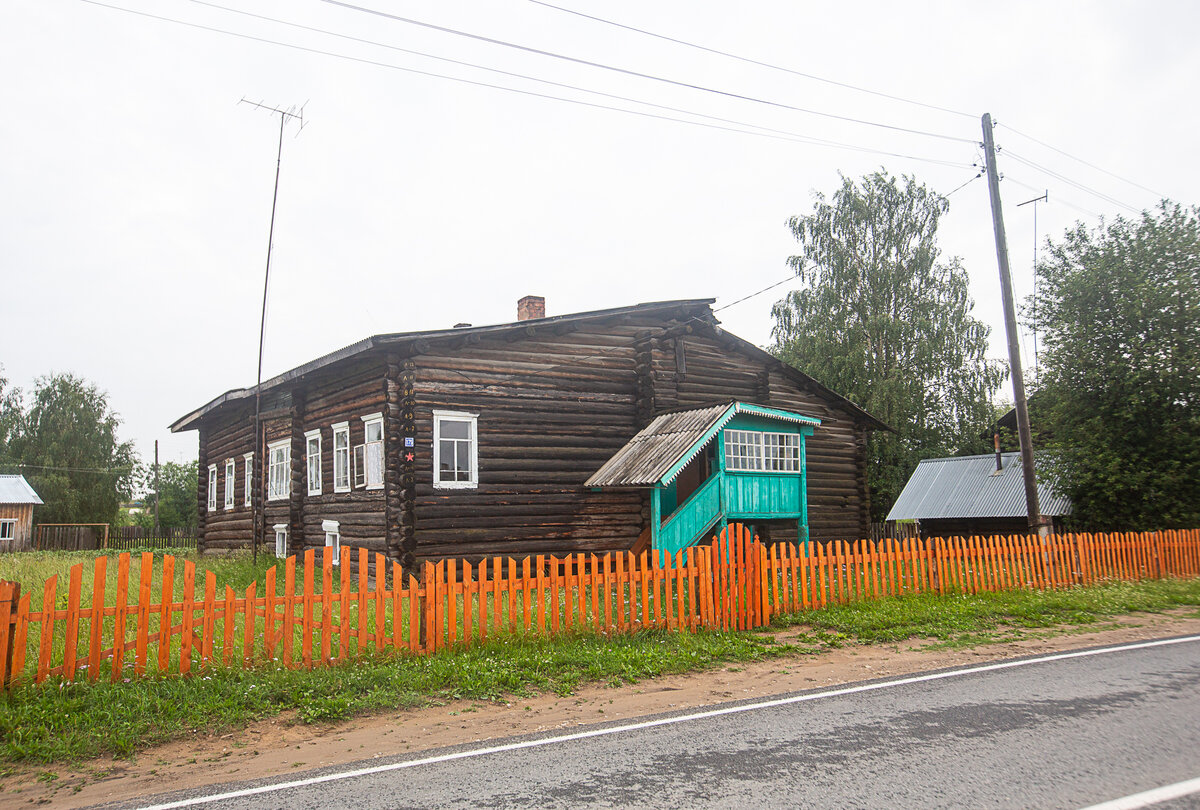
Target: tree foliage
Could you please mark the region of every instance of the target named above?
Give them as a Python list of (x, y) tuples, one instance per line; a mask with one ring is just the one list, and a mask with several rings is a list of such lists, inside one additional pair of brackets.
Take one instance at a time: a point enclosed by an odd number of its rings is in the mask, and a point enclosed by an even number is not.
[(38, 522), (111, 522), (115, 520), (120, 503), (131, 495), (135, 462), (132, 443), (118, 441), (117, 431), (120, 421), (109, 405), (107, 395), (92, 384), (70, 374), (57, 374), (37, 379), (28, 410), (21, 411), (17, 398), (19, 416), (14, 417), (15, 427), (2, 450), (5, 469), (21, 471), (46, 504), (37, 508)]
[(1050, 249), (1038, 266), (1039, 289), (1035, 307), (1029, 307), (1043, 336), (1040, 388), (1049, 434), (1053, 436), (1054, 465), (1059, 485), (1073, 501), (1075, 521), (1082, 527), (1115, 530), (1192, 527), (1200, 525), (1200, 210), (1165, 202), (1135, 221), (1122, 218), (1091, 231), (1079, 224)]
[[(163, 528), (195, 528), (197, 521), (198, 462), (194, 460), (186, 463), (166, 462), (159, 467), (159, 525)], [(144, 497), (144, 511), (137, 516), (137, 523), (151, 529), (154, 521), (155, 489), (153, 465), (144, 465), (139, 468), (140, 489), (146, 493)]]
[(910, 177), (895, 178), (881, 171), (865, 177), (858, 183), (846, 177), (831, 199), (817, 193), (813, 212), (787, 221), (802, 250), (787, 261), (805, 286), (774, 306), (773, 351), (895, 428), (896, 434), (877, 430), (868, 444), (868, 475), (874, 520), (883, 519), (920, 458), (966, 452), (987, 452), (980, 436), (996, 415), (990, 400), (1004, 378), (1003, 366), (985, 360), (989, 327), (972, 317), (967, 275), (958, 258), (943, 260), (935, 239), (939, 220), (948, 210), (948, 201)]

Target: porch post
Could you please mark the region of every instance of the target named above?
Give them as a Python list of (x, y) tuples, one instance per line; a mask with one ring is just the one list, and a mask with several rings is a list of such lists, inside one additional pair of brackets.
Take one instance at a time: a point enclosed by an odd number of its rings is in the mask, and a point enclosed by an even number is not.
[(803, 543), (804, 553), (807, 558), (810, 552), (809, 535), (807, 480), (806, 438), (813, 433), (812, 428), (802, 429), (800, 431), (800, 462), (801, 474), (799, 479), (800, 483), (800, 516), (798, 530), (798, 538)]
[(655, 482), (651, 490), (651, 548), (656, 551), (659, 550), (659, 534), (661, 523), (661, 486), (660, 482)]

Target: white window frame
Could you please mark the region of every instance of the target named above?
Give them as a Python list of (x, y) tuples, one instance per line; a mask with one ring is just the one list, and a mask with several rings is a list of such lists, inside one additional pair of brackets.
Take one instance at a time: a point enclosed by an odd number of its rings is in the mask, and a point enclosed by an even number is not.
[[(364, 487), (369, 490), (377, 490), (384, 488), (384, 448), (383, 415), (380, 411), (379, 412), (361, 417), (364, 427), (363, 459), (365, 467), (364, 472)], [(375, 441), (367, 441), (371, 426), (376, 424), (379, 428), (379, 439)], [(373, 463), (373, 454), (377, 460)]]
[(340, 565), (340, 525), (338, 521), (328, 520), (322, 520), (322, 529), (325, 535), (325, 539), (324, 546), (333, 548), (332, 557), (332, 564), (336, 566)]
[(277, 558), (282, 559), (287, 557), (288, 524), (283, 523), (274, 524), (273, 528), (275, 533), (275, 554)]
[[(332, 425), (333, 437), (333, 492), (338, 493), (351, 492), (353, 477), (351, 467), (351, 451), (349, 421), (343, 421)], [(339, 483), (339, 458), (343, 459), (342, 466), (345, 476), (345, 484)], [(338, 441), (339, 437), (344, 437), (344, 447), (339, 448)]]
[(249, 508), (252, 504), (253, 466), (253, 452), (248, 452), (243, 455), (244, 465), (244, 477), (245, 481), (244, 494), (244, 506)]
[(234, 509), (235, 501), (236, 473), (236, 466), (233, 458), (228, 458), (225, 462), (224, 466), (225, 474), (225, 487), (223, 505), (224, 510)]
[[(434, 423), (433, 438), (433, 486), (437, 489), (473, 489), (478, 487), (478, 414), (465, 412), (433, 410)], [(441, 452), (441, 425), (443, 421), (468, 421), (470, 467), (468, 480), (442, 481), (440, 468)]]
[(0, 541), (7, 540), (15, 540), (17, 519), (0, 519)]
[[(291, 439), (284, 439), (268, 444), (268, 480), (267, 497), (268, 501), (284, 500), (290, 496), (291, 472)], [(283, 457), (278, 466), (282, 466), (282, 488), (278, 490), (275, 487), (276, 481), (275, 470), (276, 466), (275, 455), (276, 450), (283, 450)]]
[(728, 472), (758, 472), (796, 474), (802, 471), (800, 434), (768, 431), (757, 431), (732, 428), (724, 430), (725, 467)]
[(217, 510), (217, 466), (214, 464), (208, 466), (207, 497), (207, 511), (211, 512)]
[[(307, 479), (307, 495), (322, 495), (322, 466), (321, 461), (322, 443), (320, 428), (305, 432), (306, 475)], [(314, 457), (312, 444), (315, 440), (316, 450)]]

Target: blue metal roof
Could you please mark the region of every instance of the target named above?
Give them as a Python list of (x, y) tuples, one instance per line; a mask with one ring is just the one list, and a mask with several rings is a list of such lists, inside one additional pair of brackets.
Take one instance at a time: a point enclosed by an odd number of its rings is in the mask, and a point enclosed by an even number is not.
[[(1020, 453), (1005, 453), (1001, 455), (1002, 467), (997, 474), (994, 454), (963, 457), (926, 459), (919, 463), (888, 515), (887, 520), (962, 518), (1023, 517), (1027, 511)], [(1051, 481), (1039, 480), (1037, 486), (1041, 513), (1046, 516), (1062, 516), (1072, 512), (1069, 499), (1055, 492)], [(1044, 473), (1039, 472), (1039, 479), (1043, 479)]]
[(43, 505), (42, 500), (22, 475), (16, 474), (0, 474), (0, 504), (26, 504)]

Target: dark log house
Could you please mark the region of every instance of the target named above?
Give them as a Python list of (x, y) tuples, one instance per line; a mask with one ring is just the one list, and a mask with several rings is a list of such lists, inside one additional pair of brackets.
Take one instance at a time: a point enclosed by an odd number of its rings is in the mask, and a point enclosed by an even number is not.
[[(254, 388), (231, 390), (173, 423), (171, 431), (199, 431), (199, 547), (206, 552), (249, 547), (256, 499), (263, 506), (262, 538), (282, 556), (310, 547), (346, 544), (376, 549), (410, 568), (425, 559), (625, 550), (650, 546), (652, 521), (663, 525), (707, 491), (719, 520), (748, 518), (768, 539), (846, 539), (867, 536), (869, 524), (865, 447), (868, 431), (887, 427), (849, 401), (761, 349), (721, 329), (706, 300), (669, 301), (545, 318), (543, 298), (529, 296), (519, 301), (516, 323), (373, 336), (262, 383), (263, 445), (261, 464), (254, 454)], [(776, 471), (792, 475), (781, 502), (736, 515), (727, 505), (725, 492), (702, 484), (725, 468), (731, 472)], [(695, 538), (674, 533), (674, 544), (693, 542), (716, 525), (708, 521)], [(689, 432), (671, 444), (671, 426), (687, 422)]]

